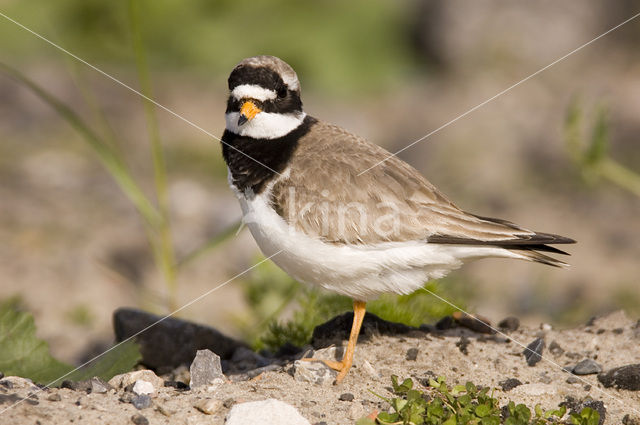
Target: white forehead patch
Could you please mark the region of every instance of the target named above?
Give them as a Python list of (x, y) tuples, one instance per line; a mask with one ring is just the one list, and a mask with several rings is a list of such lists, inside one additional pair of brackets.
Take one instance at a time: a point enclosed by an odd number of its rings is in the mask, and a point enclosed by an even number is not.
[(235, 87), (231, 92), (231, 96), (238, 100), (244, 99), (246, 98), (253, 99), (264, 102), (264, 101), (276, 99), (277, 95), (275, 91), (264, 88), (258, 85), (248, 84), (243, 84)]

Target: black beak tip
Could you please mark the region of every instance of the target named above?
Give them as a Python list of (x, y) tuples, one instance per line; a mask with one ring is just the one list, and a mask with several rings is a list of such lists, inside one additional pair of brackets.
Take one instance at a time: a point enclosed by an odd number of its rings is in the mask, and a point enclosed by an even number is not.
[(248, 121), (248, 119), (245, 115), (241, 114), (238, 119), (238, 123), (237, 121), (238, 126), (242, 126), (244, 124)]

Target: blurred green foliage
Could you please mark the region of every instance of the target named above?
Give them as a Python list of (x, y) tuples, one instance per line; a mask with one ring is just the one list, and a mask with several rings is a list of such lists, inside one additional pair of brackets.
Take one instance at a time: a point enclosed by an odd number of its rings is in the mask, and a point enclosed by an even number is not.
[(141, 356), (138, 345), (131, 340), (117, 345), (81, 368), (76, 370), (72, 366), (64, 364), (51, 356), (47, 343), (36, 336), (36, 328), (33, 317), (30, 313), (22, 310), (20, 299), (15, 297), (0, 302), (0, 369), (4, 374), (24, 377), (31, 379), (35, 382), (51, 386), (57, 386), (61, 384), (63, 379), (78, 381), (85, 380), (97, 376), (107, 380), (118, 374), (128, 372), (141, 360)]
[[(226, 0), (187, 0), (180, 2), (154, 2), (150, 0), (136, 0), (142, 16), (141, 29), (149, 55), (149, 66), (153, 75), (178, 69), (206, 79), (225, 77), (233, 66), (243, 58), (259, 54), (269, 54), (280, 56), (292, 65), (305, 80), (319, 89), (337, 94), (380, 87), (399, 81), (398, 77), (409, 69), (413, 61), (407, 40), (409, 36), (407, 21), (411, 10), (401, 3), (388, 0), (353, 0), (348, 2), (333, 0), (319, 2), (284, 0), (246, 2)], [(58, 43), (79, 56), (97, 65), (133, 63), (135, 59), (130, 48), (131, 30), (127, 20), (127, 2), (106, 2), (99, 0), (69, 0), (62, 2), (31, 0), (27, 2), (13, 1), (4, 8), (4, 13)], [(3, 50), (13, 58), (31, 59), (52, 51), (51, 47), (12, 25), (0, 25), (0, 37)]]
[[(272, 262), (266, 262), (254, 269), (249, 278), (241, 282), (245, 297), (250, 308), (244, 315), (235, 316), (236, 324), (247, 341), (257, 350), (265, 348), (275, 350), (288, 342), (301, 347), (309, 342), (314, 328), (335, 316), (352, 309), (352, 299), (296, 282)], [(420, 290), (408, 295), (400, 296), (388, 294), (367, 303), (367, 311), (375, 314), (386, 320), (414, 326), (430, 322), (456, 311), (454, 307), (439, 300), (427, 291), (438, 294), (461, 308), (465, 308), (463, 297), (457, 290), (458, 286), (451, 279), (426, 283), (425, 290)]]
[(564, 132), (567, 147), (572, 158), (581, 172), (586, 182), (593, 185), (601, 179), (605, 179), (630, 192), (640, 197), (640, 175), (610, 157), (609, 153), (610, 125), (607, 108), (601, 104), (596, 110), (594, 121), (589, 130), (584, 135), (585, 119), (585, 114), (582, 106), (578, 100), (574, 99), (567, 109)]

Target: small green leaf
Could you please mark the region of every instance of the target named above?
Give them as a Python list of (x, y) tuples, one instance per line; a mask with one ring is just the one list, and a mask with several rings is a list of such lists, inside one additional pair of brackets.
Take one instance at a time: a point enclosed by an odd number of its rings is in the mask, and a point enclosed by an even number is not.
[(489, 406), (485, 404), (480, 404), (482, 405), (478, 405), (475, 409), (475, 413), (478, 417), (482, 418), (489, 415), (489, 414), (491, 410), (490, 406)]
[(382, 412), (378, 414), (377, 420), (382, 423), (385, 424), (392, 424), (398, 421), (400, 417), (397, 413), (394, 413)]

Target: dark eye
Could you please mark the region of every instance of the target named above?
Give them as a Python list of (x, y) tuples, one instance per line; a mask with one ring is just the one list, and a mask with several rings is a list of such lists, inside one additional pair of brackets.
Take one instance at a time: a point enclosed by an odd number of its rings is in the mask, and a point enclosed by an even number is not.
[(279, 88), (277, 92), (277, 96), (280, 98), (285, 98), (287, 95), (287, 88), (285, 87), (281, 87), (283, 88)]

